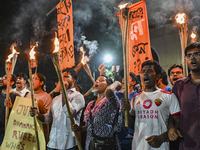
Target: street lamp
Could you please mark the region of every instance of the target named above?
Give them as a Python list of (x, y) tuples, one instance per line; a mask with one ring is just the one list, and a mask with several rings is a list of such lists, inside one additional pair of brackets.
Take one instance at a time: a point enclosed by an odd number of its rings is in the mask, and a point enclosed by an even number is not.
[(112, 61), (112, 59), (111, 55), (108, 55), (108, 54), (104, 56), (104, 61), (108, 63)]

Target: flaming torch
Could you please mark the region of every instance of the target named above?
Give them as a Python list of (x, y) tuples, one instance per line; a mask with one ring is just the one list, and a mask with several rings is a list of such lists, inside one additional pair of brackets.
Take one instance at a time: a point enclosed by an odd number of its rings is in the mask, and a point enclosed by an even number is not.
[[(11, 74), (13, 73), (17, 58), (17, 55), (20, 53), (16, 51), (14, 47), (15, 46), (11, 46), (12, 50), (12, 54), (9, 55), (7, 61), (6, 59), (5, 68), (7, 78), (7, 82), (6, 97), (6, 101), (9, 102), (9, 95), (11, 87), (10, 86), (10, 82)], [(6, 128), (9, 116), (9, 105), (6, 106), (5, 119), (5, 130)], [(11, 60), (12, 58), (12, 62)]]
[[(83, 54), (82, 55), (82, 59), (80, 63), (73, 69), (77, 72), (83, 67), (83, 64), (88, 63), (85, 61), (89, 60), (86, 58), (88, 57), (84, 56), (85, 53), (82, 46), (81, 45), (80, 50)], [(87, 59), (87, 60), (86, 60), (86, 59)]]
[(196, 43), (197, 39), (197, 36), (193, 31), (190, 36), (191, 40), (191, 43)]
[(188, 28), (186, 22), (186, 14), (184, 13), (178, 13), (175, 17), (176, 21), (179, 26), (179, 32), (181, 45), (182, 53), (182, 58), (183, 72), (184, 76), (187, 76), (187, 70), (185, 58), (184, 53), (184, 51), (187, 45), (188, 32)]
[[(60, 68), (59, 61), (60, 57), (59, 59), (59, 41), (57, 37), (57, 33), (54, 41), (55, 49), (55, 51), (54, 49), (52, 56), (51, 54), (52, 61), (54, 65), (55, 69), (57, 73), (57, 75), (59, 79), (61, 86), (63, 96), (66, 106), (69, 116), (71, 123), (71, 125), (74, 125), (74, 121), (71, 111), (67, 97), (66, 87), (65, 87), (62, 75), (62, 72)], [(74, 132), (77, 142), (79, 150), (82, 150), (82, 148), (80, 140), (77, 132)]]
[[(28, 62), (29, 71), (30, 83), (31, 94), (32, 106), (33, 108), (35, 105), (35, 100), (34, 96), (33, 83), (35, 81), (35, 77), (32, 81), (32, 69), (36, 69), (37, 71), (37, 62), (35, 56), (36, 52), (34, 51), (35, 47), (34, 45), (29, 54), (30, 56), (30, 60)], [(37, 129), (36, 116), (33, 117), (34, 123), (35, 133), (36, 137), (37, 149), (40, 150), (39, 139), (38, 133)], [(35, 72), (36, 74), (36, 71)]]
[(95, 84), (95, 80), (93, 78), (88, 64), (87, 63), (88, 59), (85, 55), (85, 53), (83, 47), (80, 47), (80, 50), (83, 54), (81, 62), (83, 66), (84, 69), (91, 79), (94, 84)]
[[(128, 64), (127, 49), (127, 32), (129, 17), (130, 14), (128, 6), (129, 6), (129, 3), (124, 3), (126, 4), (120, 5), (118, 6), (120, 10), (121, 22), (121, 28), (122, 38), (123, 54), (124, 73), (124, 83), (125, 93), (124, 102), (127, 101), (128, 101), (128, 90), (129, 92), (128, 87), (129, 87), (128, 84), (128, 69), (129, 71), (128, 66), (129, 68)], [(128, 110), (125, 110), (125, 126), (128, 127)]]
[(16, 51), (16, 48), (15, 50), (14, 45), (11, 46), (11, 47), (13, 55), (12, 62), (12, 69), (11, 74), (13, 74), (15, 66), (17, 59), (17, 58), (20, 53)]

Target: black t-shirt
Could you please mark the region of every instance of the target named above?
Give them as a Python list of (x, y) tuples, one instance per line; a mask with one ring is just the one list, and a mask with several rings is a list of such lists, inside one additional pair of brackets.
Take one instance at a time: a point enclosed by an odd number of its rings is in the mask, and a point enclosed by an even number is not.
[[(1, 134), (5, 132), (5, 109), (4, 102), (6, 98), (6, 94), (5, 94), (1, 92), (0, 93), (0, 132)], [(16, 97), (16, 96), (20, 96), (19, 95), (13, 92), (11, 93), (10, 94), (10, 98), (13, 105)], [(12, 109), (8, 110), (11, 111), (11, 110)]]

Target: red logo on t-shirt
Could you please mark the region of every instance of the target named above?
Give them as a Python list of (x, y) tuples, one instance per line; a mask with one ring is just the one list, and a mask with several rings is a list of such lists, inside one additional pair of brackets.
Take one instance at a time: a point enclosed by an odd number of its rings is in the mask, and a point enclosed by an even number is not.
[(143, 102), (143, 106), (145, 109), (149, 109), (152, 105), (152, 101), (150, 100), (146, 100)]

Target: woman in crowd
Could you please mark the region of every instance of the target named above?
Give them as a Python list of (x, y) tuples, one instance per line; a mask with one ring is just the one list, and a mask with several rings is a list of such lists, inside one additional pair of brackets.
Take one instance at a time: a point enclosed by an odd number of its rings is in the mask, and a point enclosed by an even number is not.
[(98, 77), (95, 84), (94, 89), (97, 94), (97, 100), (92, 101), (88, 104), (86, 109), (84, 113), (84, 121), (86, 122), (86, 126), (82, 127), (75, 125), (72, 128), (72, 130), (78, 131), (85, 129), (87, 130), (86, 144), (85, 149), (88, 150), (101, 150), (99, 149), (108, 150), (119, 150), (121, 149), (117, 135), (117, 132), (119, 132), (121, 128), (122, 122), (122, 115), (120, 111), (120, 106), (119, 101), (114, 94), (116, 88), (122, 85), (121, 84), (121, 83), (117, 81), (113, 83), (112, 84), (112, 80), (107, 78), (108, 77), (102, 75), (102, 76)]

